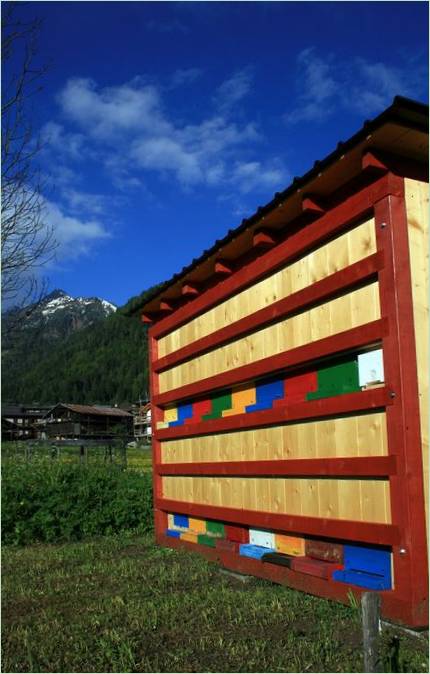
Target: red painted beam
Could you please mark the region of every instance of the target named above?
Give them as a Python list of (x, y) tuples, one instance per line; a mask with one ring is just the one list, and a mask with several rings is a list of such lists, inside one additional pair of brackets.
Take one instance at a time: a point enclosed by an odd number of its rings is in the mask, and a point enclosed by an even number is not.
[(156, 361), (153, 365), (155, 371), (160, 372), (191, 358), (245, 335), (279, 319), (284, 318), (298, 310), (323, 300), (327, 300), (341, 291), (346, 291), (355, 285), (368, 280), (383, 268), (383, 255), (380, 251), (346, 268), (334, 273), (327, 277), (245, 317), (226, 326), (179, 349)]
[(154, 328), (153, 337), (159, 338), (190, 320), (199, 313), (206, 311), (215, 305), (240, 291), (244, 287), (261, 279), (312, 247), (321, 244), (335, 234), (347, 229), (360, 218), (371, 212), (374, 202), (389, 194), (402, 194), (402, 179), (389, 173), (383, 176), (370, 185), (357, 192), (304, 228), (288, 237), (276, 246), (236, 271), (231, 277), (224, 280), (222, 286), (218, 284), (206, 291), (184, 306), (177, 309), (173, 314), (158, 321)]
[(386, 477), (396, 473), (396, 462), (394, 456), (368, 456), (368, 457), (275, 460), (257, 461), (245, 461), (190, 463), (165, 463), (154, 466), (155, 472), (160, 475), (180, 475), (187, 476), (195, 475), (218, 476), (307, 476), (347, 476), (355, 478), (366, 477)]
[(339, 538), (343, 540), (358, 541), (382, 545), (389, 545), (396, 544), (399, 540), (399, 534), (398, 527), (390, 524), (372, 523), (337, 519), (319, 518), (248, 510), (177, 501), (159, 497), (156, 502), (158, 508), (166, 512), (186, 514), (197, 517), (217, 520), (283, 532), (313, 535), (321, 537)]
[(160, 441), (186, 437), (190, 437), (218, 433), (225, 431), (248, 429), (307, 419), (350, 413), (359, 411), (386, 407), (393, 404), (393, 400), (387, 387), (336, 396), (328, 398), (255, 412), (242, 414), (210, 420), (199, 423), (172, 427), (155, 431), (155, 438)]
[(212, 391), (245, 382), (289, 368), (299, 366), (322, 357), (328, 356), (375, 343), (387, 334), (387, 321), (383, 318), (343, 332), (289, 350), (224, 372), (156, 395), (153, 401), (154, 405), (163, 405), (183, 399), (201, 396)]
[(153, 314), (143, 313), (141, 315), (141, 322), (145, 324), (149, 324), (153, 323), (154, 319)]

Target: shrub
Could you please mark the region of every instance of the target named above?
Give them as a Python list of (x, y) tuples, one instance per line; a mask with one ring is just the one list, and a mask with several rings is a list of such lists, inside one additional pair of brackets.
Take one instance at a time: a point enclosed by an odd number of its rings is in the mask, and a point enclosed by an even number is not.
[(126, 530), (133, 530), (142, 533), (153, 528), (151, 475), (135, 472), (131, 470), (123, 471), (115, 466), (102, 466), (59, 464), (46, 461), (32, 463), (20, 464), (9, 463), (2, 468), (2, 542), (6, 544), (24, 545), (35, 542), (61, 542), (77, 540), (91, 536), (110, 534)]

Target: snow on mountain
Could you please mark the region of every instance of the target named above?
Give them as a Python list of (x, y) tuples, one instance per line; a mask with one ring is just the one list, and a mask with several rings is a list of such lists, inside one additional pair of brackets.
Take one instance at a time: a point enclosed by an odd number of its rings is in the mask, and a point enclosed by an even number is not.
[(52, 316), (56, 312), (70, 309), (76, 312), (87, 307), (95, 306), (107, 316), (116, 311), (117, 307), (106, 300), (95, 297), (86, 298), (82, 297), (73, 298), (73, 297), (60, 290), (57, 290), (52, 293), (41, 303), (40, 308), (41, 314), (46, 317)]

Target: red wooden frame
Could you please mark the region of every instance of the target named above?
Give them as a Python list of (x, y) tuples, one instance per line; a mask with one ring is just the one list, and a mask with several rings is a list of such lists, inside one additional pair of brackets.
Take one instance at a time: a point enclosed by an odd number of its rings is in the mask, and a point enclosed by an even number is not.
[(386, 266), (381, 271), (379, 281), (381, 313), (388, 317), (389, 329), (383, 340), (384, 368), (386, 376), (390, 380), (395, 396), (392, 406), (386, 411), (389, 453), (398, 459), (398, 471), (390, 480), (390, 492), (393, 523), (397, 523), (401, 532), (401, 541), (393, 549), (393, 562), (398, 594), (413, 606), (416, 624), (420, 624), (423, 615), (428, 625), (428, 577), (425, 512), (422, 465), (420, 419), (412, 289), (407, 224), (406, 206), (403, 191), (402, 195), (388, 195), (375, 204), (375, 223), (378, 249), (386, 251)]
[(163, 498), (157, 498), (156, 503), (159, 508), (170, 512), (240, 524), (254, 527), (269, 528), (280, 531), (324, 537), (338, 538), (344, 540), (365, 542), (380, 545), (393, 545), (399, 542), (400, 534), (397, 526), (391, 524), (373, 523), (336, 519), (310, 517), (270, 512), (247, 510), (236, 508), (213, 506), (201, 503), (186, 502)]
[[(395, 586), (393, 590), (381, 592), (383, 616), (413, 626), (426, 626), (428, 622), (428, 592), (426, 539), (414, 328), (408, 240), (403, 179), (388, 172), (304, 228), (294, 233), (214, 287), (194, 297), (150, 328), (154, 475), (155, 524), (157, 541), (163, 545), (197, 551), (229, 568), (283, 583), (295, 588), (348, 603), (351, 588), (357, 598), (366, 590), (333, 581), (313, 577), (224, 551), (164, 536), (169, 511), (239, 524), (314, 536), (392, 546)], [(377, 236), (377, 253), (355, 269), (364, 274), (365, 264), (376, 264), (380, 291), (381, 319), (366, 325), (166, 393), (159, 394), (159, 372), (196, 354), (221, 344), (252, 328), (255, 315), (235, 324), (162, 359), (157, 357), (157, 340), (179, 326), (333, 236), (352, 227), (361, 217), (374, 213)], [(183, 502), (162, 498), (162, 475), (279, 475), (379, 477), (389, 479), (392, 515), (392, 524), (384, 524), (304, 517)], [(191, 464), (162, 464), (161, 459), (161, 440), (285, 422), (289, 420), (353, 412), (358, 409), (371, 409), (375, 406), (386, 409), (389, 456), (381, 457), (265, 461)], [(162, 405), (239, 383), (283, 369), (295, 370), (316, 359), (377, 343), (382, 340), (387, 387), (281, 408), (156, 431), (156, 423), (161, 419)], [(319, 291), (324, 298), (324, 285), (315, 284), (300, 297), (304, 304), (315, 302)], [(328, 285), (341, 278), (352, 283), (352, 274), (348, 267), (343, 276), (324, 280)], [(270, 312), (264, 310), (261, 320), (271, 322)], [(276, 309), (289, 311), (285, 302)]]
[(384, 477), (396, 474), (396, 456), (369, 456), (368, 457), (276, 460), (215, 462), (193, 463), (162, 463), (154, 466), (158, 475), (173, 475), (190, 476), (195, 475), (218, 476), (301, 476), (326, 477), (330, 476), (369, 477)]
[(315, 419), (327, 416), (345, 414), (360, 411), (382, 408), (394, 404), (390, 389), (385, 386), (380, 388), (346, 394), (289, 405), (285, 404), (271, 409), (219, 418), (197, 423), (155, 430), (155, 438), (160, 441), (185, 437), (199, 436), (226, 431), (248, 429), (308, 419)]

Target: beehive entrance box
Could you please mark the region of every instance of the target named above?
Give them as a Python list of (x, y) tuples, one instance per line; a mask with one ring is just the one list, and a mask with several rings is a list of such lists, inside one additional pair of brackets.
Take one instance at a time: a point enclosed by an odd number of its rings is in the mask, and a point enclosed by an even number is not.
[[(292, 185), (162, 287), (139, 308), (143, 320), (149, 323), (154, 469), (155, 534), (160, 545), (191, 548), (229, 568), (267, 578), (321, 596), (348, 602), (351, 590), (358, 597), (367, 588), (381, 590), (383, 617), (414, 626), (428, 625), (428, 592), (425, 511), (428, 470), (428, 294), (428, 249), (427, 106), (397, 97), (391, 106)], [(181, 524), (196, 518), (207, 523), (197, 531), (187, 524), (174, 533), (168, 527), (168, 515), (182, 515)], [(247, 556), (251, 547), (277, 554)], [(325, 550), (320, 562), (305, 550)], [(226, 543), (211, 544), (211, 537)]]

